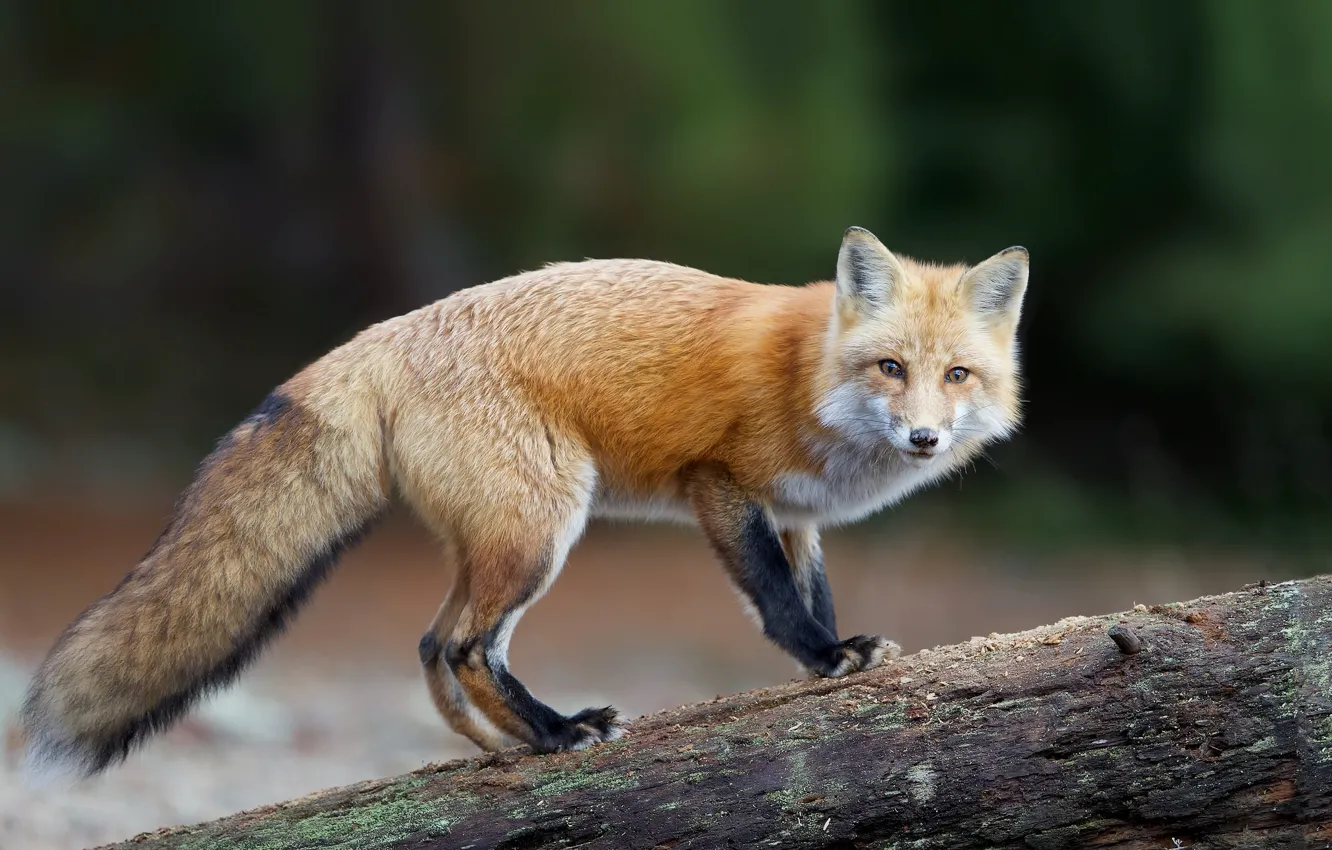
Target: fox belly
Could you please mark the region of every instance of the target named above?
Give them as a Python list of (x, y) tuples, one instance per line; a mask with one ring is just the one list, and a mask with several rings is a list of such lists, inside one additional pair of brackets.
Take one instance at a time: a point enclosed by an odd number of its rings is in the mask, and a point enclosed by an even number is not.
[[(907, 497), (910, 493), (947, 473), (945, 465), (917, 468), (889, 461), (877, 463), (859, 457), (856, 461), (829, 462), (820, 472), (790, 470), (779, 474), (771, 484), (753, 495), (769, 508), (777, 525), (782, 528), (843, 525), (862, 519)], [(613, 520), (673, 523), (697, 526), (697, 519), (685, 498), (669, 492), (637, 493), (620, 489), (598, 491), (589, 512), (592, 517)]]
[(648, 522), (663, 522), (696, 525), (698, 521), (685, 499), (669, 494), (631, 494), (620, 491), (600, 491), (593, 501), (590, 512), (591, 516), (603, 519)]

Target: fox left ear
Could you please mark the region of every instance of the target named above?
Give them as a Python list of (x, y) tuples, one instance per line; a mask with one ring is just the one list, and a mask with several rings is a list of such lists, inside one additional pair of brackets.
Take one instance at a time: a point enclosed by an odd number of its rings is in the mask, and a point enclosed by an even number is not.
[(959, 284), (971, 300), (975, 309), (995, 328), (1015, 331), (1019, 318), (1029, 276), (1029, 255), (1025, 247), (1015, 246), (1002, 251), (967, 271)]
[(904, 282), (905, 274), (897, 258), (868, 230), (858, 227), (849, 227), (845, 233), (838, 255), (836, 281), (838, 311), (850, 318), (868, 316), (890, 305), (896, 288)]

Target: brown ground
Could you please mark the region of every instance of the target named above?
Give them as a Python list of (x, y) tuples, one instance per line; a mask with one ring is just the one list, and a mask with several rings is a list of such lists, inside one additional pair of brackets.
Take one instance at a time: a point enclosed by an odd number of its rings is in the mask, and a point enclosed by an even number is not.
[[(394, 516), (348, 558), (287, 635), (234, 687), (116, 770), (72, 790), (26, 788), (11, 764), (0, 768), (0, 848), (79, 848), (161, 825), (193, 822), (332, 785), (393, 774), (473, 751), (435, 717), (417, 673), (415, 645), (448, 586), (449, 576), (428, 536), (404, 518)], [(578, 548), (549, 595), (526, 615), (510, 650), (513, 668), (535, 693), (564, 711), (611, 702), (632, 716), (721, 694), (783, 682), (794, 676), (794, 664), (765, 642), (743, 613), (696, 530), (666, 527), (596, 526)], [(917, 534), (891, 523), (877, 535), (834, 530), (824, 541), (842, 632), (880, 632), (900, 641), (907, 652), (997, 632), (1012, 632), (1070, 615), (1100, 613), (1231, 590), (1268, 575), (1260, 566), (1164, 552), (1065, 555), (1035, 563)], [(110, 589), (156, 537), (167, 508), (156, 512), (77, 514), (30, 507), (0, 509), (0, 723), (17, 707), (28, 671), (63, 626), (98, 595)]]

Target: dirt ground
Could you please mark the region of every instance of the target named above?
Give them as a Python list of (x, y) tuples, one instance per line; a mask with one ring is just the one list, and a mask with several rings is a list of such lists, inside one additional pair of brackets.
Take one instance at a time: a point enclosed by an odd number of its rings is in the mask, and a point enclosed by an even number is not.
[[(417, 670), (416, 644), (448, 587), (450, 576), (427, 533), (396, 515), (351, 554), (286, 635), (234, 686), (103, 777), (76, 786), (35, 788), (24, 783), (11, 752), (0, 769), (0, 849), (68, 850), (124, 838), (158, 826), (196, 822), (333, 785), (394, 774), (474, 752), (470, 744), (448, 731), (430, 704)], [(539, 696), (563, 711), (612, 703), (630, 716), (792, 679), (795, 665), (763, 639), (744, 614), (698, 533), (684, 527), (594, 526), (549, 594), (524, 617), (510, 648), (513, 671)], [(1016, 631), (1076, 614), (1094, 614), (1232, 590), (1270, 574), (1262, 564), (1174, 552), (1068, 553), (1035, 561), (913, 531), (890, 522), (879, 532), (833, 531), (824, 540), (841, 631), (883, 633), (899, 641), (907, 652), (998, 632)], [(11, 721), (32, 668), (61, 629), (97, 596), (109, 590), (154, 540), (168, 508), (159, 511), (77, 513), (30, 506), (0, 508), (0, 726)]]

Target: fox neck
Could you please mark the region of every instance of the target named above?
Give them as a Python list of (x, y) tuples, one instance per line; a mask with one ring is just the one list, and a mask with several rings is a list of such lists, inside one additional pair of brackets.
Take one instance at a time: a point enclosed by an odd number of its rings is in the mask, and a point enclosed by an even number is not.
[(789, 381), (789, 409), (793, 412), (792, 423), (801, 444), (850, 449), (857, 448), (864, 454), (887, 461), (898, 454), (887, 441), (876, 437), (867, 417), (858, 417), (854, 409), (858, 402), (839, 365), (837, 343), (839, 331), (832, 284), (811, 284), (801, 294), (806, 297), (788, 317), (788, 322), (777, 324), (776, 332), (794, 343), (788, 346), (789, 358), (783, 365)]
[(766, 329), (753, 353), (769, 371), (770, 381), (764, 381), (765, 386), (777, 388), (784, 396), (781, 407), (785, 412), (786, 422), (794, 431), (794, 436), (802, 441), (807, 437), (822, 435), (828, 430), (818, 420), (817, 409), (821, 399), (836, 386), (835, 351), (830, 345), (833, 317), (833, 288), (830, 282), (787, 288), (782, 298), (757, 325)]

